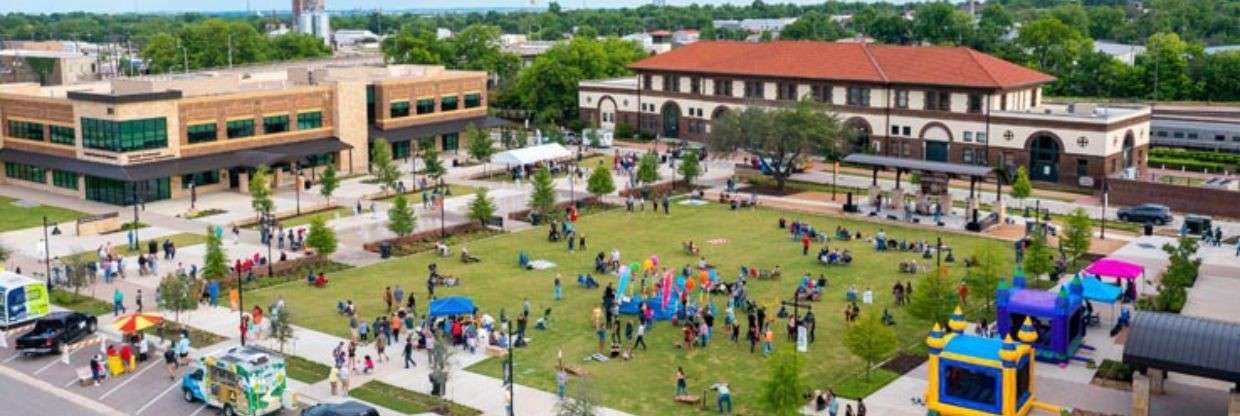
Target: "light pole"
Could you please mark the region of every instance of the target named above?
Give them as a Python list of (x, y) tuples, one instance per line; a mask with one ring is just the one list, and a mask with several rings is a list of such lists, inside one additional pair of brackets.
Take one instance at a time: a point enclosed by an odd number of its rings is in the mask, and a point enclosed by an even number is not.
[[(50, 242), (48, 228), (48, 220), (46, 216), (43, 216), (43, 225), (45, 256), (45, 268), (47, 284), (47, 290), (50, 292), (53, 288), (53, 284), (50, 263)], [(60, 235), (61, 233), (58, 226), (54, 225), (50, 235)]]
[(1106, 224), (1106, 213), (1108, 205), (1109, 183), (1104, 175), (1103, 182), (1103, 193), (1103, 200), (1101, 220), (1100, 239), (1105, 240)]
[(509, 333), (508, 340), (507, 363), (508, 369), (507, 374), (508, 378), (507, 383), (509, 391), (508, 416), (515, 416), (515, 391), (514, 386), (515, 382), (514, 351), (513, 347), (515, 343), (513, 336), (512, 322), (510, 319), (507, 323), (508, 335)]
[(444, 195), (444, 181), (443, 176), (440, 176), (438, 182), (439, 191), (438, 200), (439, 209), (440, 213), (441, 227), (441, 239), (446, 239), (445, 216), (446, 207)]
[(300, 190), (303, 185), (304, 180), (300, 174), (299, 165), (297, 162), (294, 162), (292, 168), (293, 168), (294, 176), (295, 197), (296, 203), (296, 215), (300, 215)]

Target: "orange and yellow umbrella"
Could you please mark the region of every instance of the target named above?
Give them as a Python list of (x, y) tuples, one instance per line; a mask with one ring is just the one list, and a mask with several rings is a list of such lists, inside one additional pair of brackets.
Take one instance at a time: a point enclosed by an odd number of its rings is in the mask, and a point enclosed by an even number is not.
[(154, 314), (140, 313), (133, 313), (120, 316), (113, 323), (114, 328), (124, 334), (135, 333), (144, 329), (160, 324), (163, 320), (162, 316)]

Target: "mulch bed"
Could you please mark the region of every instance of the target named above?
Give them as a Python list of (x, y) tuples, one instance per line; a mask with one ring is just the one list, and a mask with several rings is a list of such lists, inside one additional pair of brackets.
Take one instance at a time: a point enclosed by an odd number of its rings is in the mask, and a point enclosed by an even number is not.
[(919, 366), (928, 359), (924, 356), (902, 352), (893, 358), (880, 366), (883, 369), (899, 374), (905, 374)]

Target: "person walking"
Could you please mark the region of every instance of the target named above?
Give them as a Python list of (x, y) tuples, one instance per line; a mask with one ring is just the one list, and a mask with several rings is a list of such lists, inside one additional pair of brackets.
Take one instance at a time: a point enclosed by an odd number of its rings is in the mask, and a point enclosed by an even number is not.
[(556, 380), (558, 396), (559, 400), (561, 401), (565, 400), (566, 392), (566, 387), (567, 375), (563, 367), (562, 367), (557, 370)]
[(119, 288), (115, 288), (113, 296), (113, 307), (114, 317), (125, 311), (125, 308), (123, 303), (124, 299), (123, 293)]
[(136, 294), (135, 301), (136, 305), (136, 309), (138, 313), (143, 313), (143, 304), (142, 289), (138, 288)]
[(554, 281), (554, 300), (562, 300), (562, 294), (561, 281), (558, 274)]
[(413, 359), (413, 342), (412, 335), (409, 335), (406, 341), (404, 346), (403, 353), (404, 365), (406, 369), (410, 368), (411, 366), (416, 367), (416, 363)]
[(174, 351), (174, 347), (170, 341), (169, 347), (165, 350), (163, 355), (165, 362), (165, 366), (167, 371), (169, 375), (169, 380), (175, 380), (175, 371), (178, 366), (178, 362), (176, 358), (176, 352)]
[(340, 379), (339, 374), (340, 370), (340, 366), (333, 366), (330, 370), (328, 379), (330, 384), (331, 391), (331, 395), (335, 397), (338, 393), (338, 389), (340, 384)]
[[(725, 382), (719, 382), (715, 387), (718, 393), (717, 405), (720, 414), (731, 414), (732, 408), (732, 403), (730, 389)], [(725, 410), (725, 403), (726, 405), (726, 413)]]
[(640, 345), (644, 352), (647, 350), (647, 345), (644, 339), (645, 337), (646, 326), (644, 322), (638, 324), (636, 328), (634, 341), (633, 346), (630, 350), (635, 350), (638, 345)]
[(675, 397), (683, 396), (687, 394), (687, 383), (685, 374), (682, 367), (678, 367), (675, 374), (676, 380), (676, 390)]

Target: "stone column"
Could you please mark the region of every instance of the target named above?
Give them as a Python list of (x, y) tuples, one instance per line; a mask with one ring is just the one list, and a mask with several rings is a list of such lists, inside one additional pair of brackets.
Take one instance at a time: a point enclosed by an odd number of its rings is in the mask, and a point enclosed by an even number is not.
[(871, 206), (875, 206), (875, 201), (877, 201), (881, 198), (882, 190), (880, 186), (876, 185), (872, 185), (869, 189), (869, 199), (868, 201)]
[(1151, 368), (1147, 370), (1148, 378), (1149, 376), (1150, 390), (1152, 394), (1160, 395), (1165, 394), (1165, 382), (1167, 375), (1165, 370)]
[(1228, 416), (1240, 416), (1240, 391), (1233, 387), (1229, 394), (1230, 397), (1228, 411)]
[(1138, 372), (1134, 372), (1133, 376), (1131, 398), (1132, 396), (1131, 411), (1131, 416), (1149, 416), (1150, 402), (1150, 378)]
[(895, 189), (892, 191), (890, 199), (891, 199), (890, 204), (893, 210), (899, 211), (903, 209), (905, 202), (905, 190), (901, 188), (899, 189)]
[(992, 207), (997, 216), (998, 221), (1001, 225), (1003, 223), (1006, 217), (1006, 204), (1004, 198), (999, 198)]
[(966, 199), (966, 216), (971, 222), (972, 218), (971, 216), (974, 209), (978, 209), (980, 204), (978, 198), (974, 197), (970, 197)]
[(270, 174), (270, 188), (275, 191), (280, 185), (280, 179), (282, 173), (280, 169), (273, 168), (269, 170)]
[(939, 196), (939, 202), (942, 208), (942, 212), (945, 217), (951, 214), (953, 207), (953, 200), (950, 192), (944, 194)]
[(249, 176), (248, 172), (243, 171), (239, 171), (236, 175), (238, 176), (238, 192), (248, 195), (249, 193)]
[[(929, 196), (923, 192), (919, 192), (916, 196), (916, 203), (915, 208), (927, 207), (929, 210)], [(927, 213), (932, 213), (931, 211)]]

